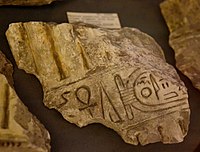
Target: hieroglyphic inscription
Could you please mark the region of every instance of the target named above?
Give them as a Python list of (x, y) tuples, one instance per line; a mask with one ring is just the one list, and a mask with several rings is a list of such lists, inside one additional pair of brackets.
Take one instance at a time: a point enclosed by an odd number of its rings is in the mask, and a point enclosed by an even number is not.
[(130, 120), (134, 119), (134, 112), (135, 110), (139, 110), (142, 112), (155, 112), (177, 107), (187, 103), (183, 103), (182, 101), (184, 101), (187, 97), (186, 93), (181, 90), (180, 87), (178, 87), (163, 79), (158, 78), (151, 73), (147, 72), (143, 72), (138, 74), (137, 78), (130, 75), (127, 79), (122, 79), (120, 75), (115, 75), (114, 80), (120, 95), (121, 100), (125, 109), (127, 118)]
[[(154, 113), (160, 111), (165, 111), (169, 109), (173, 109), (187, 103), (183, 102), (187, 97), (184, 94), (180, 87), (176, 86), (162, 78), (155, 76), (152, 72), (144, 71), (137, 69), (130, 73), (130, 75), (126, 77), (120, 75), (120, 73), (116, 73), (111, 76), (109, 72), (104, 74), (106, 78), (107, 77), (114, 78), (110, 81), (113, 81), (114, 87), (116, 90), (110, 90), (111, 87), (104, 84), (108, 83), (103, 80), (97, 81), (98, 83), (93, 82), (91, 77), (89, 82), (87, 79), (80, 81), (82, 85), (76, 82), (69, 85), (69, 87), (62, 93), (61, 98), (66, 101), (60, 107), (65, 106), (65, 104), (74, 101), (71, 99), (73, 95), (78, 102), (80, 111), (86, 111), (93, 118), (95, 118), (97, 109), (100, 107), (102, 112), (102, 118), (111, 122), (118, 123), (122, 123), (126, 121), (131, 121), (139, 123), (137, 117), (135, 120), (135, 114), (139, 112), (144, 113)], [(125, 114), (126, 118), (120, 113), (120, 109), (124, 109)], [(112, 94), (118, 94), (120, 98), (116, 100)], [(149, 119), (150, 120), (152, 119), (149, 114), (149, 118), (145, 119), (145, 120)], [(86, 86), (84, 82), (88, 82)], [(142, 118), (141, 121), (145, 121)], [(116, 104), (118, 105), (116, 108)], [(117, 103), (120, 102), (120, 104)]]
[(152, 100), (151, 99), (155, 102), (159, 101), (160, 99), (159, 95), (158, 94), (158, 93), (160, 89), (153, 75), (146, 72), (141, 73), (137, 78), (136, 78), (134, 86), (137, 99), (140, 101), (144, 102), (148, 100)]
[(61, 96), (63, 102), (57, 105), (56, 107), (59, 108), (63, 107), (63, 106), (69, 102), (68, 95), (72, 92), (68, 91), (65, 91)]
[(172, 99), (176, 97), (178, 97), (178, 96), (177, 92), (171, 91), (173, 92), (170, 92), (163, 95), (165, 96), (164, 100), (168, 100)]
[(101, 82), (100, 85), (100, 90), (101, 102), (103, 117), (104, 119), (109, 120), (116, 123), (122, 122), (122, 119), (120, 115), (114, 105), (112, 101), (112, 100), (109, 95), (106, 91), (105, 88)]
[(92, 94), (93, 95), (90, 87), (85, 85), (83, 85), (77, 88), (74, 94), (77, 100), (77, 101), (81, 103), (81, 107), (79, 109), (80, 111), (87, 110), (91, 117), (93, 117), (94, 113), (93, 115), (94, 108), (97, 108), (97, 103), (101, 102), (100, 103), (101, 108), (102, 112), (102, 115), (103, 119), (117, 123), (122, 121), (122, 119), (119, 113), (115, 107), (112, 100), (110, 96), (103, 85), (101, 81), (99, 84), (99, 97), (100, 101), (93, 102), (91, 99)]
[(160, 105), (164, 105), (177, 101), (184, 100), (186, 97), (184, 92), (177, 86), (170, 83), (163, 79), (157, 78), (152, 74), (147, 72), (144, 72), (138, 76), (135, 81), (134, 87), (136, 98), (142, 103), (146, 105), (154, 105), (152, 106)]
[(91, 100), (91, 91), (89, 87), (87, 86), (82, 86), (78, 88), (77, 89), (75, 92), (76, 97), (79, 102), (82, 103), (83, 107), (79, 108), (80, 111), (85, 110), (87, 110), (91, 116), (92, 118), (93, 116), (93, 114), (91, 108), (95, 107), (96, 105), (96, 103), (92, 103), (90, 102)]
[(127, 86), (127, 84), (124, 84), (123, 80), (122, 79), (119, 75), (116, 75), (114, 79), (115, 79), (115, 82), (117, 87), (119, 91), (120, 97), (122, 101), (124, 108), (126, 112), (127, 118), (131, 120), (134, 118), (134, 113), (131, 105), (133, 102), (137, 102), (137, 101), (134, 94), (133, 86)]
[[(137, 144), (139, 142), (146, 144), (161, 141), (168, 143), (181, 142), (184, 136), (181, 132), (181, 128), (177, 126), (178, 119), (186, 119), (187, 126), (189, 113), (188, 106), (188, 99), (185, 86), (180, 80), (175, 70), (165, 62), (162, 51), (152, 38), (136, 29), (129, 28), (113, 30), (102, 29), (83, 25), (59, 24), (60, 25), (44, 23), (31, 22), (29, 23), (19, 23), (11, 24), (6, 34), (14, 56), (18, 66), (28, 72), (36, 75), (42, 84), (45, 95), (44, 102), (50, 108), (55, 108), (62, 114), (65, 119), (82, 127), (92, 123), (101, 123), (117, 131), (127, 143)], [(163, 124), (163, 120), (167, 124), (175, 119), (175, 123), (165, 132), (171, 135), (161, 140), (161, 136), (157, 128)], [(22, 39), (20, 35), (26, 33), (32, 38), (26, 39)], [(174, 129), (175, 126), (177, 134), (170, 134)], [(184, 109), (186, 114), (182, 117), (181, 113)], [(19, 45), (21, 41), (24, 45)], [(64, 71), (65, 76), (61, 76)], [(27, 54), (22, 56), (19, 54)]]
[[(110, 73), (104, 73), (104, 77), (110, 77), (113, 82), (115, 90), (110, 90), (111, 87), (107, 86), (103, 79), (94, 84), (93, 80), (89, 77), (90, 81), (87, 81), (87, 78), (80, 81), (82, 85), (77, 85), (80, 84), (76, 82), (70, 84), (68, 88), (61, 94), (61, 98), (65, 101), (58, 106), (62, 107), (66, 105), (66, 103), (70, 105), (69, 101), (73, 101), (71, 98), (75, 95), (75, 99), (79, 102), (79, 111), (86, 111), (93, 118), (95, 118), (97, 109), (100, 107), (102, 112), (102, 118), (111, 122), (119, 123), (123, 123), (125, 121), (138, 121), (139, 118), (135, 119), (135, 113), (141, 112), (142, 113), (153, 113), (166, 110), (171, 109), (181, 106), (187, 103), (183, 102), (187, 97), (180, 87), (176, 86), (162, 78), (155, 76), (152, 72), (144, 71), (139, 70), (141, 69), (137, 69), (130, 72), (131, 74), (126, 77), (119, 74), (121, 73), (115, 73), (114, 75), (110, 75)], [(114, 96), (110, 95), (113, 93), (119, 95), (120, 99), (114, 99)], [(127, 118), (124, 118), (122, 113), (120, 113), (120, 109), (124, 109), (125, 114)], [(116, 107), (117, 102), (120, 102), (119, 106)], [(150, 115), (148, 120), (151, 120)], [(87, 82), (86, 86), (84, 82)], [(93, 78), (96, 79), (96, 77)]]

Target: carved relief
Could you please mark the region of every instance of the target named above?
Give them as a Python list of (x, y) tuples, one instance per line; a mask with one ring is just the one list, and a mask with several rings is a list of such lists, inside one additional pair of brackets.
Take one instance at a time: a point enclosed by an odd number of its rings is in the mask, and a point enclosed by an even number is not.
[[(7, 78), (2, 74), (0, 74), (0, 151), (12, 152), (14, 151), (18, 152), (21, 151), (25, 151), (30, 152), (28, 151), (43, 152), (49, 152), (50, 150), (49, 139), (50, 141), (49, 135), (45, 128), (40, 124), (38, 120), (34, 117), (30, 113), (22, 103), (17, 96), (15, 92), (8, 82)], [(1, 63), (7, 60), (4, 59), (5, 56), (1, 56), (1, 51), (0, 53), (0, 58), (4, 58), (0, 62), (0, 69), (5, 69), (6, 73), (6, 75), (12, 75), (12, 70), (7, 69), (7, 67), (12, 67), (8, 61), (6, 65)], [(10, 72), (10, 74), (7, 73)], [(12, 82), (12, 80), (9, 81)], [(8, 79), (10, 78), (9, 76)]]
[[(134, 87), (135, 85), (135, 90), (136, 98), (141, 102), (144, 104), (149, 105), (154, 105), (154, 106), (158, 105), (162, 105), (177, 101), (186, 99), (187, 97), (187, 94), (182, 91), (178, 86), (174, 85), (167, 81), (163, 79), (156, 79), (156, 77), (152, 74), (150, 74), (146, 72), (145, 72), (138, 76), (138, 77), (135, 82)], [(153, 101), (154, 102), (149, 102), (149, 101)], [(185, 94), (186, 96), (184, 96)]]
[(131, 105), (132, 103), (137, 102), (137, 98), (136, 100), (133, 86), (125, 84), (124, 83), (121, 77), (119, 76), (121, 75), (116, 75), (115, 78), (115, 82), (117, 87), (119, 91), (120, 97), (122, 101), (124, 108), (126, 112), (126, 114), (129, 120), (130, 118), (130, 120), (134, 119), (134, 112)]
[[(11, 24), (6, 34), (13, 54), (15, 58), (17, 65), (28, 72), (36, 75), (39, 79), (43, 86), (44, 94), (44, 102), (47, 107), (57, 109), (63, 116), (67, 120), (81, 127), (91, 123), (101, 123), (113, 129), (122, 136), (125, 142), (133, 144), (138, 144), (139, 142), (144, 145), (149, 143), (161, 141), (165, 143), (174, 143), (182, 141), (187, 132), (182, 132), (181, 127), (176, 127), (179, 125), (178, 120), (183, 118), (187, 130), (189, 122), (189, 117), (190, 112), (187, 98), (188, 98), (186, 89), (184, 85), (173, 68), (165, 62), (162, 51), (152, 38), (141, 32), (136, 29), (128, 28), (117, 30), (109, 30), (81, 25), (63, 24), (52, 24), (37, 22), (32, 22), (28, 23), (19, 23)], [(177, 134), (171, 134), (172, 130), (168, 130), (170, 140), (165, 141), (166, 133), (165, 137), (161, 138), (162, 129), (167, 128), (166, 124), (171, 126), (171, 128), (175, 127)], [(177, 120), (177, 123), (169, 125), (170, 119)], [(23, 42), (23, 47), (17, 45), (19, 40)], [(20, 57), (21, 53), (26, 54), (26, 58)], [(156, 135), (152, 138), (150, 133), (152, 131)], [(187, 115), (179, 116), (184, 111)], [(21, 35), (29, 35), (24, 39)], [(145, 128), (146, 132), (140, 131)]]
[(80, 111), (85, 110), (87, 110), (91, 116), (92, 118), (93, 116), (92, 108), (96, 106), (96, 103), (91, 104), (91, 98), (90, 100), (91, 96), (91, 92), (89, 87), (87, 86), (82, 86), (78, 88), (77, 88), (75, 92), (76, 97), (79, 102), (83, 105), (81, 108), (79, 108)]
[(106, 91), (102, 84), (101, 83), (101, 88), (99, 89), (101, 89), (100, 93), (101, 97), (101, 102), (103, 117), (103, 119), (117, 123), (122, 121), (122, 119), (119, 113), (114, 105), (112, 100), (113, 100), (115, 99), (111, 99), (111, 98), (107, 92)]

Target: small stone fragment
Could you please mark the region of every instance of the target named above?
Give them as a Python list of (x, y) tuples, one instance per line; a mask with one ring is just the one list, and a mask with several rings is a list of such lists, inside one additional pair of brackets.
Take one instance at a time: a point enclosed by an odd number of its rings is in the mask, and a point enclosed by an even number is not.
[(136, 145), (140, 143), (144, 145), (151, 143), (162, 141), (164, 143), (176, 143), (181, 142), (187, 133), (190, 113), (188, 102), (187, 90), (173, 67), (166, 63), (162, 50), (152, 38), (136, 29), (132, 28), (114, 29), (116, 30), (91, 27), (89, 25), (58, 24), (38, 22), (30, 22), (26, 23), (11, 23), (6, 33), (13, 55), (19, 68), (23, 69), (29, 73), (35, 74), (43, 86), (44, 94), (44, 102), (47, 107), (57, 109), (63, 116), (68, 121), (82, 127), (92, 123), (100, 123), (115, 130), (123, 138), (125, 142)]
[[(5, 69), (6, 73), (5, 72), (6, 76), (2, 74), (0, 74), (0, 152), (50, 152), (50, 138), (49, 134), (44, 127), (28, 110), (23, 104), (17, 96), (13, 88), (11, 87), (6, 78), (7, 74), (9, 76), (8, 78), (11, 82), (10, 77), (12, 73), (11, 66), (8, 60), (4, 58), (5, 56), (0, 53), (1, 55), (0, 65), (0, 69)], [(8, 71), (10, 71), (10, 74), (8, 74)]]
[(170, 32), (169, 42), (170, 46), (174, 49), (175, 53), (176, 64), (177, 68), (191, 80), (194, 86), (200, 90), (200, 76), (199, 78), (200, 72), (200, 25), (200, 1), (198, 0), (165, 0), (160, 6), (163, 15), (169, 28)]
[(0, 74), (1, 74), (5, 75), (10, 85), (13, 86), (13, 80), (12, 76), (13, 72), (13, 67), (9, 60), (7, 59), (6, 58), (4, 54), (0, 51)]
[(0, 0), (0, 6), (3, 5), (22, 5), (26, 6), (39, 5), (46, 5), (52, 3), (53, 1), (57, 1), (55, 0)]

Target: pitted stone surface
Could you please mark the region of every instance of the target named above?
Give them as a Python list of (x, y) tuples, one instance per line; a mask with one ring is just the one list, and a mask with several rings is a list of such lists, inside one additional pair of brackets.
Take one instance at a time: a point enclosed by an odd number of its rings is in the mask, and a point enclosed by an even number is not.
[(199, 62), (200, 54), (200, 1), (198, 0), (190, 0), (186, 1), (176, 0), (167, 0), (160, 4), (162, 13), (165, 19), (170, 31), (169, 43), (172, 48), (173, 48), (175, 52), (176, 64), (177, 68), (191, 80), (193, 84), (196, 88), (200, 89), (200, 60)]
[(123, 138), (125, 142), (136, 145), (140, 143), (143, 145), (161, 141), (164, 143), (176, 143), (181, 142), (187, 133), (188, 129), (190, 110), (189, 110), (187, 90), (173, 67), (166, 63), (162, 50), (156, 42), (149, 36), (136, 29), (132, 28), (115, 29), (115, 30), (92, 27), (87, 25), (60, 24), (37, 22), (30, 22), (26, 23), (11, 23), (6, 33), (8, 41), (18, 67), (29, 73), (35, 74), (42, 84), (44, 92), (44, 102), (47, 107), (57, 109), (63, 116), (68, 121), (82, 127), (92, 123), (100, 123), (115, 130)]

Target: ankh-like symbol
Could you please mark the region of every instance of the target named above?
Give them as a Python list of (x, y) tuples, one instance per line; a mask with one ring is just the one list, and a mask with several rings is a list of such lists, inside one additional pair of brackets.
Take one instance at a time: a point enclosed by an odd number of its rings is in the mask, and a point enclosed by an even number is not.
[(78, 101), (82, 103), (82, 104), (85, 106), (81, 108), (78, 110), (82, 110), (80, 111), (87, 109), (91, 116), (93, 117), (92, 110), (91, 112), (91, 107), (93, 107), (97, 105), (96, 103), (91, 104), (90, 101), (91, 103), (91, 91), (89, 87), (84, 85), (80, 87), (75, 91), (75, 94)]

